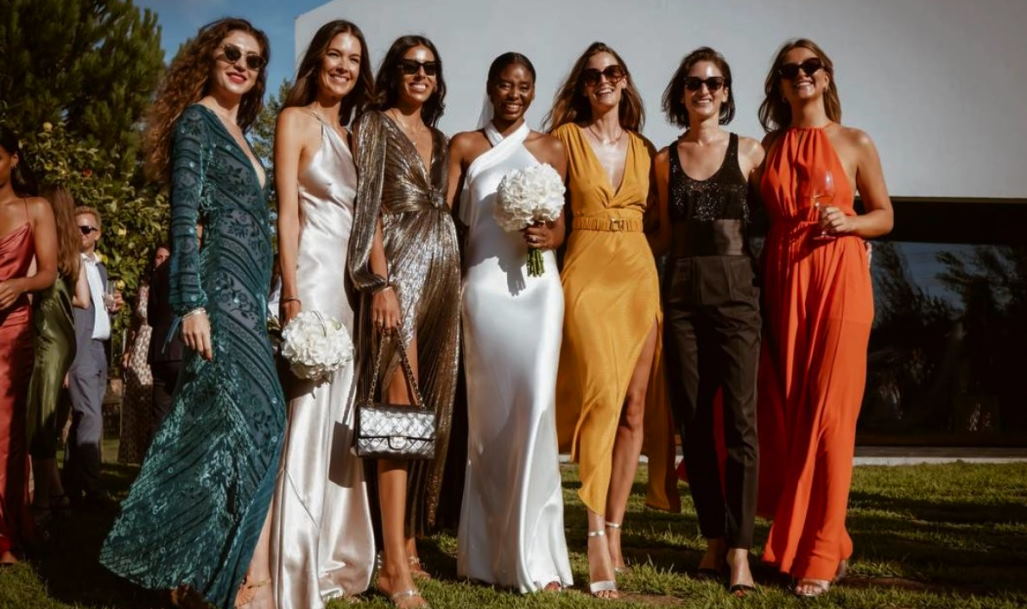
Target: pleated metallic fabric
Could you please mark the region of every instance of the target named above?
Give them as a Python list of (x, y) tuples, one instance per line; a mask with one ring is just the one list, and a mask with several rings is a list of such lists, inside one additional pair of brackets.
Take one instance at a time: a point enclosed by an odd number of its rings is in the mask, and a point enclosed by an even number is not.
[(349, 266), (354, 286), (363, 293), (357, 343), (357, 358), (366, 368), (358, 375), (360, 396), (365, 395), (370, 379), (369, 363), (374, 361), (379, 348), (385, 349), (379, 387), (400, 364), (394, 341), (380, 341), (370, 324), (370, 295), (386, 279), (373, 274), (368, 263), (378, 219), (382, 222), (385, 254), (389, 265), (389, 281), (399, 298), (402, 316), (400, 333), (405, 345), (416, 338), (419, 383), (425, 405), (435, 409), (437, 429), (436, 454), (432, 461), (410, 461), (407, 503), (407, 533), (421, 534), (434, 524), (448, 444), (458, 360), (460, 282), (460, 260), (456, 230), (446, 201), (446, 137), (435, 129), (431, 167), (426, 167), (413, 144), (393, 121), (379, 111), (365, 112), (355, 126), (356, 160), (359, 175), (354, 226), (350, 242)]
[[(190, 584), (215, 606), (229, 608), (244, 576), (270, 504), (284, 431), (285, 407), (267, 331), (267, 296), (271, 277), (272, 255), (269, 213), (265, 193), (250, 160), (214, 114), (197, 103), (186, 109), (176, 124), (173, 148), (171, 294), (172, 308), (180, 315), (198, 306), (205, 306), (210, 320), (214, 357), (209, 362), (190, 351), (186, 356), (171, 411), (150, 446), (140, 472), (101, 551), (100, 560), (110, 570), (144, 587), (158, 589)], [(202, 250), (197, 237), (196, 224), (204, 225)]]

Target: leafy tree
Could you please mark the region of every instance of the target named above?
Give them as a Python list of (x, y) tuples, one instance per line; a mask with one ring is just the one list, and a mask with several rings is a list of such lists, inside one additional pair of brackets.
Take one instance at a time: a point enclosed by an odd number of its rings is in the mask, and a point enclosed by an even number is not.
[(44, 122), (66, 129), (70, 136), (82, 139), (106, 161), (113, 161), (120, 172), (136, 172), (140, 139), (139, 123), (163, 69), (163, 52), (160, 46), (161, 31), (155, 14), (148, 10), (142, 11), (129, 0), (4, 0), (0, 5), (0, 94), (7, 103), (5, 120), (21, 134), (39, 131)]

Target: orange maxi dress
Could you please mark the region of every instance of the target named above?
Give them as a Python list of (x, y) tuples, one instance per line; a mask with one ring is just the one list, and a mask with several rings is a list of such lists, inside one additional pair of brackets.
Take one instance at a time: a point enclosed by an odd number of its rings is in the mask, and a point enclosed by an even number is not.
[(834, 206), (853, 216), (853, 192), (845, 171), (826, 133), (820, 128), (792, 128), (783, 133), (769, 151), (761, 184), (762, 198), (771, 222), (764, 249), (764, 317), (766, 325), (759, 374), (758, 422), (760, 457), (759, 512), (773, 521), (762, 559), (795, 578), (833, 579), (840, 561), (852, 555), (852, 543), (845, 526), (854, 452), (856, 422), (865, 386), (867, 350), (873, 315), (873, 297), (866, 243), (855, 235), (824, 240), (815, 238), (820, 232), (808, 193), (809, 176), (828, 169), (835, 178)]
[[(557, 427), (561, 452), (569, 450), (573, 461), (578, 462), (581, 487), (577, 493), (588, 509), (605, 516), (615, 437), (630, 379), (649, 332), (661, 321), (659, 286), (655, 262), (642, 228), (648, 198), (651, 155), (643, 138), (631, 132), (622, 182), (615, 189), (577, 124), (565, 124), (552, 133), (563, 142), (569, 155), (568, 189), (573, 222), (561, 276), (565, 300), (564, 333), (557, 384)], [(665, 481), (673, 478), (672, 427), (663, 389), (651, 382), (646, 405), (646, 419), (666, 424), (647, 425), (646, 445), (650, 453), (650, 485), (646, 503), (665, 510), (674, 507), (677, 488), (668, 488)], [(661, 380), (659, 359), (653, 362), (652, 381)]]

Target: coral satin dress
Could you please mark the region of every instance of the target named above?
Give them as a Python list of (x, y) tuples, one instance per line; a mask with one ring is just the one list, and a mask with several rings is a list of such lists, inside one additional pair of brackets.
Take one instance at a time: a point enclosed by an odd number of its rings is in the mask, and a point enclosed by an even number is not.
[[(0, 553), (21, 549), (21, 543), (30, 532), (31, 520), (28, 508), (29, 497), (28, 488), (29, 469), (27, 456), (26, 410), (27, 391), (33, 367), (33, 334), (31, 320), (31, 305), (27, 294), (23, 294), (13, 305), (0, 311)], [(27, 221), (21, 227), (0, 238), (0, 281), (27, 276), (34, 255), (34, 243), (31, 223)]]
[(833, 579), (840, 561), (852, 555), (852, 542), (845, 527), (857, 419), (865, 385), (867, 349), (873, 316), (873, 298), (866, 241), (854, 235), (818, 240), (820, 230), (810, 194), (819, 176), (830, 170), (835, 186), (833, 205), (853, 216), (853, 193), (845, 169), (822, 128), (792, 128), (783, 133), (769, 151), (760, 191), (772, 224), (764, 248), (764, 340), (759, 372), (758, 424), (760, 455), (759, 512), (773, 521), (762, 559), (795, 578)]

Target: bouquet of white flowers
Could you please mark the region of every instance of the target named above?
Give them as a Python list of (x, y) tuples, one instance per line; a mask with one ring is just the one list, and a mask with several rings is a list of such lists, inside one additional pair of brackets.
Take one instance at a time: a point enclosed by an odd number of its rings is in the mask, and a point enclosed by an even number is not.
[(345, 326), (339, 321), (330, 317), (326, 317), (315, 311), (302, 311), (287, 324), (282, 332), (281, 354), (290, 363), (290, 369), (297, 377), (318, 382), (325, 380), (336, 370), (353, 360), (353, 345), (352, 340)]
[[(493, 211), (494, 219), (503, 230), (510, 232), (518, 232), (538, 222), (550, 222), (558, 219), (563, 209), (565, 187), (559, 174), (550, 164), (540, 164), (507, 173), (502, 179), (498, 187), (496, 204)], [(528, 269), (529, 276), (541, 276), (544, 272), (544, 265), (541, 251), (536, 248), (529, 248)]]

